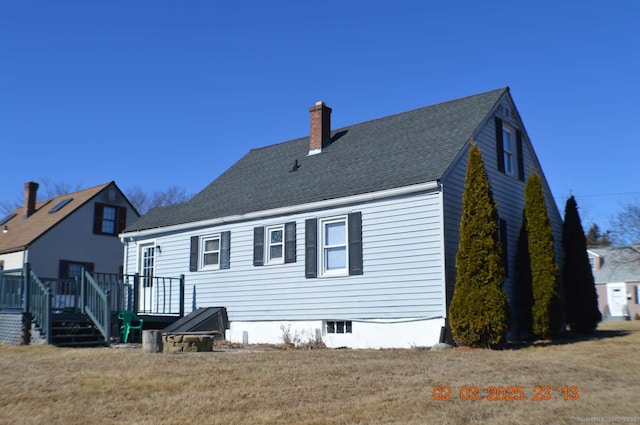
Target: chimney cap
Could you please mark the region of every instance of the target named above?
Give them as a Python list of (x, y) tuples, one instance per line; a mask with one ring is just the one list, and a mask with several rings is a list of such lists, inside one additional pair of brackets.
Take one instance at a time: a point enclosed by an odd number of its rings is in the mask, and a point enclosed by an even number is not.
[(322, 101), (318, 101), (314, 104), (317, 106), (324, 106), (325, 104), (326, 103)]

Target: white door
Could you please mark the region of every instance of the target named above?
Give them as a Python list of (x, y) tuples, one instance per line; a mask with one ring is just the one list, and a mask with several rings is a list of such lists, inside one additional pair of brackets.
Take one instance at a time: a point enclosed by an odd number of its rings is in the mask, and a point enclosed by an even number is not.
[(139, 286), (139, 301), (140, 311), (149, 313), (153, 312), (154, 278), (153, 280), (155, 259), (155, 248), (154, 243), (140, 246), (140, 263), (139, 261), (140, 268), (139, 273), (140, 277)]
[(626, 291), (626, 283), (607, 283), (607, 294), (610, 313), (611, 316), (624, 316), (626, 310), (625, 308), (627, 300)]

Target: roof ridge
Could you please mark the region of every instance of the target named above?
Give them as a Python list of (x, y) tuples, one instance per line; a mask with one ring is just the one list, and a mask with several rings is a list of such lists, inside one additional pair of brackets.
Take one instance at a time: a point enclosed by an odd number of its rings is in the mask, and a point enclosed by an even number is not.
[[(472, 98), (490, 94), (494, 92), (506, 91), (510, 90), (509, 86), (499, 88), (490, 90), (483, 92), (465, 96), (458, 98), (427, 105), (383, 116), (378, 117), (355, 123), (350, 124), (337, 128), (331, 128), (331, 133), (342, 131), (349, 128), (372, 123), (376, 121), (389, 119), (398, 116), (426, 109), (466, 100)], [(309, 135), (299, 137), (292, 139), (250, 149), (250, 151), (256, 151), (288, 143), (299, 142), (299, 141), (309, 139)]]
[(78, 190), (64, 194), (62, 194), (49, 198), (45, 199), (41, 201), (38, 201), (38, 203), (42, 202), (46, 202), (48, 201), (50, 202), (59, 198), (61, 198), (69, 196), (83, 192), (94, 190), (96, 190), (99, 188), (103, 188), (114, 182), (115, 181), (111, 181), (109, 182), (97, 185), (91, 187)]

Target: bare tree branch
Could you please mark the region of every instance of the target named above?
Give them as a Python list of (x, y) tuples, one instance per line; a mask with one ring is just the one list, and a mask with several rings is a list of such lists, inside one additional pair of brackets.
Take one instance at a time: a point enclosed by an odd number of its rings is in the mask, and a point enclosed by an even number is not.
[(640, 243), (640, 199), (636, 199), (636, 200), (623, 206), (623, 210), (611, 221), (612, 227), (612, 236), (616, 245), (621, 246), (629, 246)]

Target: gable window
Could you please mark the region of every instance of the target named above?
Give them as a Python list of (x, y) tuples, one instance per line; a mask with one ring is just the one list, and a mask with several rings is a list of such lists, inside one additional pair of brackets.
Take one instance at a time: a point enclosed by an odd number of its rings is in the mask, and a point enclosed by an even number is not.
[(205, 270), (230, 269), (230, 232), (226, 231), (218, 234), (199, 236), (192, 236), (190, 240), (190, 262), (189, 271), (194, 272), (200, 270)]
[(254, 255), (253, 266), (259, 266), (277, 264), (292, 263), (296, 262), (296, 222), (287, 222), (289, 223), (267, 226), (259, 226), (254, 228)]
[(102, 235), (111, 235), (116, 236), (123, 231), (126, 225), (126, 208), (124, 207), (96, 203), (94, 213), (94, 233)]
[(503, 122), (500, 118), (496, 117), (495, 120), (496, 142), (496, 146), (498, 169), (501, 173), (514, 177), (524, 182), (525, 181), (523, 155), (522, 138), (522, 132), (511, 127)]
[(502, 132), (503, 134), (503, 149), (504, 163), (505, 173), (515, 177), (515, 171), (516, 167), (514, 161), (514, 153), (515, 143), (513, 130), (507, 126), (503, 126)]
[(305, 274), (307, 278), (325, 277), (357, 275), (363, 274), (362, 248), (362, 232), (361, 213), (357, 212), (343, 216), (331, 217), (320, 219), (307, 219), (305, 225)]
[(326, 321), (326, 334), (337, 334), (352, 333), (352, 321)]

